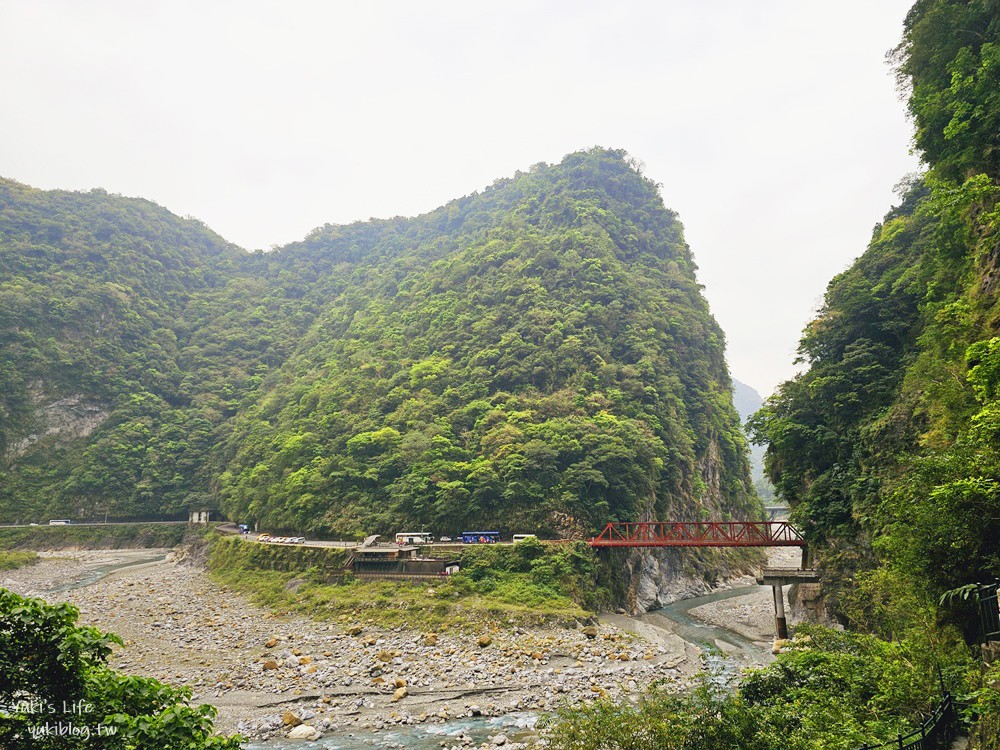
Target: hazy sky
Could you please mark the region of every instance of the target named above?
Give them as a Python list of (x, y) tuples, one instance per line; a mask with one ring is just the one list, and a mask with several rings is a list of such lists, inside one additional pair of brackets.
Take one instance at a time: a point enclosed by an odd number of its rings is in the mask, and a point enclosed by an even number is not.
[(873, 226), (893, 204), (892, 186), (919, 164), (908, 152), (912, 130), (883, 57), (898, 41), (910, 0), (648, 0), (644, 2), (445, 2), (0, 0), (0, 174), (40, 188), (102, 189), (153, 200), (179, 214), (197, 217), (231, 241), (253, 250), (291, 242), (323, 223), (423, 213), (541, 161), (556, 162), (572, 151), (597, 145), (625, 149), (646, 164), (646, 174), (661, 184), (665, 203), (680, 213), (712, 310), (727, 335), (731, 371), (765, 395), (794, 372), (792, 362), (800, 331), (818, 307), (827, 282), (864, 250)]

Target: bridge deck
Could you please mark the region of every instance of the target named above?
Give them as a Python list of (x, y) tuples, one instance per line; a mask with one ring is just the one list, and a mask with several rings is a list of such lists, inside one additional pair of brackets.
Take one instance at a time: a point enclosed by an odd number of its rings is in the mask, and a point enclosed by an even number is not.
[(805, 540), (793, 526), (783, 521), (749, 521), (745, 522), (655, 522), (609, 523), (599, 535), (590, 540), (591, 547), (745, 547), (768, 546), (805, 546)]
[(762, 585), (776, 585), (781, 586), (798, 583), (817, 583), (821, 581), (818, 571), (814, 569), (790, 568), (765, 568), (757, 577), (757, 584)]

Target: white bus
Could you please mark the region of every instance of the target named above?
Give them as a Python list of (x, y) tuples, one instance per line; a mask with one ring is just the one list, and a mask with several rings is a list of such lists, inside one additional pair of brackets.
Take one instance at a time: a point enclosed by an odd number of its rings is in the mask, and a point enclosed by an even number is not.
[(71, 525), (71, 521), (68, 519), (53, 519), (47, 523), (52, 526), (67, 525)]
[(515, 543), (528, 539), (537, 539), (537, 535), (528, 533), (530, 534), (514, 534), (512, 537), (512, 542)]
[(401, 532), (395, 534), (395, 543), (398, 545), (417, 545), (431, 543), (434, 537), (429, 533), (423, 532)]

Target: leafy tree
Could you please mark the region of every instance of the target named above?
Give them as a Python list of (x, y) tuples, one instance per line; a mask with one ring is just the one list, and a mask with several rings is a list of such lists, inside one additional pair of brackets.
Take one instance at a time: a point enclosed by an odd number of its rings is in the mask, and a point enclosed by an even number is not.
[[(96, 628), (77, 625), (78, 610), (67, 603), (52, 605), (38, 599), (27, 599), (0, 588), (0, 743), (11, 750), (44, 750), (48, 748), (106, 748), (110, 750), (142, 750), (153, 747), (182, 748), (186, 750), (238, 750), (241, 738), (212, 736), (212, 721), (216, 711), (210, 706), (190, 706), (190, 689), (171, 687), (150, 678), (125, 676), (108, 668), (105, 663), (114, 644), (123, 645), (117, 636), (101, 633)], [(60, 733), (59, 724), (74, 730)]]
[[(562, 708), (545, 729), (550, 745), (557, 750), (635, 750), (652, 747), (681, 750), (711, 747), (723, 750), (767, 750), (778, 747), (806, 750), (819, 747), (847, 750), (888, 741), (917, 727), (941, 697), (936, 663), (910, 642), (890, 643), (873, 637), (813, 627), (802, 627), (794, 642), (767, 668), (749, 671), (735, 691), (727, 691), (706, 678), (690, 693), (676, 693), (666, 686), (655, 685), (643, 695), (637, 705), (613, 704), (603, 699), (588, 705)], [(969, 661), (960, 650), (945, 667), (968, 678)], [(984, 705), (997, 696), (995, 692), (985, 688), (978, 700)]]
[(1000, 7), (995, 0), (919, 0), (906, 17), (904, 39), (894, 52), (900, 84), (909, 91), (909, 109), (916, 123), (916, 144), (937, 173), (950, 180), (961, 181), (978, 173), (986, 174), (995, 180), (1000, 178), (1000, 17)]

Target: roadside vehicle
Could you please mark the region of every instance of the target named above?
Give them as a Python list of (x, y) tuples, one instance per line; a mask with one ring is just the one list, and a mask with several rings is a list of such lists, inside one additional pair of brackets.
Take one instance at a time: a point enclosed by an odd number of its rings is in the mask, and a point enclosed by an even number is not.
[(487, 544), (498, 543), (500, 540), (500, 533), (497, 531), (467, 531), (462, 533), (462, 544)]
[(395, 543), (398, 545), (416, 545), (432, 543), (434, 538), (430, 533), (422, 532), (400, 532), (395, 535)]
[(71, 520), (67, 519), (53, 519), (48, 521), (48, 525), (53, 526), (67, 525), (71, 525)]
[(537, 535), (529, 533), (527, 534), (514, 534), (512, 537), (512, 542), (516, 544), (521, 541), (528, 539), (537, 539)]

